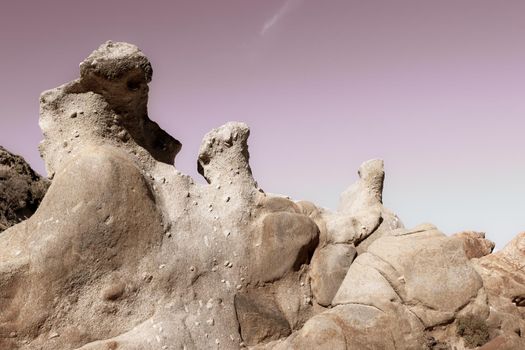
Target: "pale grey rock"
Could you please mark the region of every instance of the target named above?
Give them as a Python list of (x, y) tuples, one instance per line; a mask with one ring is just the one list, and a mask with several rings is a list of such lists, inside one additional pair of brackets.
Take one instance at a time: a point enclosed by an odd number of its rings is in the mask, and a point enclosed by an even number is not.
[(173, 165), (175, 156), (181, 148), (181, 143), (158, 127), (156, 123), (150, 120), (147, 113), (148, 84), (151, 80), (152, 72), (149, 62), (136, 46), (125, 43), (116, 43), (109, 41), (102, 45), (80, 64), (81, 78), (55, 89), (43, 92), (40, 98), (40, 126), (44, 135), (40, 148), (49, 176), (53, 177), (56, 171), (64, 166), (63, 162), (82, 150), (85, 144), (110, 144), (132, 154), (140, 160), (140, 164), (151, 163), (155, 160)]
[(377, 229), (371, 234), (366, 238), (359, 243), (356, 249), (357, 249), (358, 254), (365, 252), (372, 243), (379, 238), (384, 236), (389, 235), (396, 230), (404, 228), (404, 226), (400, 219), (397, 215), (387, 208), (382, 207), (381, 212), (381, 222)]
[[(134, 45), (107, 42), (82, 63), (80, 79), (42, 94), (40, 123), (44, 133), (41, 151), (53, 183), (38, 212), (29, 219), (5, 232), (0, 238), (0, 290), (5, 297), (0, 299), (0, 348), (19, 349), (108, 349), (158, 349), (164, 346), (192, 349), (218, 347), (229, 349), (238, 348), (246, 335), (257, 334), (257, 329), (244, 328), (241, 334), (234, 300), (236, 295), (269, 285), (267, 292), (272, 295), (289, 329), (299, 329), (312, 314), (311, 291), (302, 286), (307, 267), (318, 241), (319, 230), (313, 220), (302, 214), (292, 201), (266, 194), (258, 189), (250, 171), (247, 144), (249, 129), (243, 123), (230, 123), (213, 131), (204, 138), (199, 159), (202, 171), (211, 184), (201, 186), (174, 168), (173, 160), (181, 145), (148, 118), (146, 106), (151, 69), (147, 60)], [(16, 338), (2, 337), (15, 332)]]
[[(475, 297), (482, 286), (481, 278), (470, 265), (460, 242), (449, 238), (434, 228), (422, 231), (418, 229), (404, 232), (400, 229), (395, 236), (382, 237), (374, 242), (365, 253), (359, 256), (351, 267), (333, 302), (334, 304), (363, 303), (374, 306), (379, 300), (400, 300), (404, 303), (410, 305), (411, 310), (423, 321), (426, 327), (430, 327), (453, 318), (455, 314)], [(377, 271), (375, 278), (369, 268)]]
[(382, 205), (384, 171), (382, 160), (367, 161), (359, 168), (359, 180), (342, 195), (340, 208), (334, 213), (305, 201), (295, 202), (285, 196), (266, 193), (256, 185), (249, 162), (248, 144), (249, 128), (243, 123), (229, 123), (211, 131), (204, 138), (198, 157), (198, 170), (209, 183), (201, 185), (175, 169), (173, 160), (182, 145), (150, 120), (147, 112), (148, 84), (153, 76), (149, 60), (133, 44), (106, 42), (81, 64), (79, 79), (42, 94), (40, 123), (45, 136), (40, 149), (53, 184), (34, 215), (0, 235), (0, 348), (18, 350), (80, 349), (84, 350), (133, 349), (286, 349), (462, 349), (479, 341), (468, 337), (480, 330), (487, 350), (501, 345), (514, 350), (523, 347), (525, 290), (523, 234), (500, 252), (483, 256), (491, 246), (479, 235), (460, 235), (450, 239), (429, 224), (406, 230), (397, 216)]
[(371, 160), (362, 164), (358, 170), (359, 180), (351, 186), (342, 194), (338, 211), (333, 213), (317, 208), (307, 202), (299, 203), (304, 214), (312, 218), (320, 229), (320, 251), (318, 248), (311, 265), (311, 275), (313, 292), (316, 302), (323, 306), (329, 306), (354, 258), (348, 256), (348, 248), (358, 253), (364, 252), (372, 242), (394, 230), (404, 227), (396, 215), (382, 205), (382, 194), (384, 178), (384, 165), (382, 160)]
[(243, 123), (238, 123), (230, 122), (206, 134), (200, 148), (198, 160), (198, 172), (211, 184), (222, 186), (229, 184), (230, 181), (237, 185), (241, 184), (247, 186), (256, 186), (249, 163), (249, 154), (247, 141), (250, 133), (247, 125)]
[[(349, 269), (344, 281), (332, 302), (333, 305), (367, 305), (386, 312), (392, 305), (396, 305), (397, 319), (407, 319), (406, 315), (411, 315), (417, 319), (423, 329), (431, 329), (443, 324), (448, 324), (457, 317), (474, 314), (484, 320), (488, 319), (489, 311), (486, 295), (481, 278), (470, 264), (460, 241), (447, 237), (431, 225), (423, 225), (412, 230), (400, 229), (391, 232), (390, 235), (381, 237), (371, 244), (367, 251), (358, 256)], [(440, 340), (448, 343), (457, 342), (457, 334), (443, 334), (431, 333)], [(421, 331), (420, 337), (424, 337)]]
[[(357, 246), (364, 240), (376, 232), (378, 237), (390, 230), (404, 227), (397, 216), (387, 209), (383, 207), (382, 200), (382, 194), (384, 178), (384, 164), (382, 160), (373, 159), (363, 163), (358, 170), (359, 180), (347, 189), (341, 196), (339, 207), (337, 213), (327, 213), (325, 216), (327, 232), (327, 240), (332, 243), (342, 243), (353, 244)], [(368, 246), (372, 240), (367, 242)]]
[(294, 350), (309, 349), (339, 349), (343, 350), (350, 349), (378, 350), (403, 349), (423, 349), (425, 341), (423, 335), (423, 328), (415, 316), (408, 313), (403, 314), (403, 310), (397, 310), (395, 304), (388, 310), (382, 310), (366, 305), (351, 304), (337, 306), (330, 310), (314, 316), (305, 324), (301, 330), (293, 334), (284, 341), (270, 343), (262, 346), (254, 347), (254, 349)]

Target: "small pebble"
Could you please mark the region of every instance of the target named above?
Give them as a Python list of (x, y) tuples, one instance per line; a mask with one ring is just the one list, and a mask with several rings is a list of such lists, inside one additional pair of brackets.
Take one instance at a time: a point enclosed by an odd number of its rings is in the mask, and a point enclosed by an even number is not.
[(195, 271), (195, 267), (194, 266), (190, 266), (190, 271), (193, 271), (191, 272)]
[(209, 326), (213, 326), (214, 324), (214, 319), (209, 319), (206, 321)]
[(70, 118), (76, 118), (77, 116), (77, 112), (73, 112), (70, 116)]
[(240, 284), (236, 286), (237, 291), (238, 290), (242, 289), (242, 284), (241, 286)]
[(226, 267), (228, 267), (230, 263), (228, 260), (226, 260), (223, 265)]
[(229, 202), (230, 201), (230, 197), (228, 196), (226, 197), (225, 198), (225, 202)]

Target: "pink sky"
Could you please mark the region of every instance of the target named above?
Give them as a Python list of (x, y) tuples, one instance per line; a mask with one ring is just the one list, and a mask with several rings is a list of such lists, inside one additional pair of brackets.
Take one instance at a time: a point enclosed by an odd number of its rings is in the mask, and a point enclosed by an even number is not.
[(385, 160), (387, 174), (384, 203), (399, 214), (408, 227), (430, 220), (448, 234), (465, 229), (483, 230), (500, 247), (525, 227), (525, 161), (523, 141), (525, 126), (525, 2), (521, 0), (496, 1), (476, 0), (405, 1), (373, 0), (275, 0), (99, 1), (16, 1), (0, 3), (1, 76), (0, 95), (0, 144), (25, 157), (41, 173), (44, 169), (36, 148), (42, 136), (38, 127), (38, 97), (40, 92), (78, 77), (78, 63), (100, 44), (108, 39), (136, 43), (150, 58), (155, 68), (150, 98), (150, 116), (184, 144), (175, 166), (196, 178), (196, 157), (203, 134), (229, 120), (246, 121), (251, 127), (250, 151), (255, 176), (265, 191), (288, 194), (297, 199), (307, 199), (334, 209), (340, 192), (355, 180), (359, 163), (375, 156)]

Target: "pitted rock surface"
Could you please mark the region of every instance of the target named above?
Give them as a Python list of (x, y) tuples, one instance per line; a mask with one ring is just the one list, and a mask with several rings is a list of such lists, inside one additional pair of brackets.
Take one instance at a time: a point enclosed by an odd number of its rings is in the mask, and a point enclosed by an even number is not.
[[(358, 168), (359, 180), (342, 193), (339, 210), (332, 212), (307, 201), (297, 201), (264, 192), (257, 184), (251, 169), (248, 149), (249, 127), (242, 122), (230, 122), (205, 134), (198, 156), (198, 171), (208, 182), (203, 185), (177, 170), (174, 164), (182, 145), (151, 120), (146, 106), (153, 70), (147, 57), (134, 45), (108, 41), (81, 62), (79, 79), (43, 93), (40, 99), (40, 125), (45, 136), (40, 148), (49, 176), (54, 180), (35, 214), (15, 219), (20, 222), (0, 234), (0, 349), (27, 350), (76, 349), (80, 350), (239, 349), (418, 349), (525, 349), (525, 239), (522, 233), (504, 249), (492, 254), (493, 245), (483, 235), (471, 232), (449, 237), (430, 224), (405, 229), (397, 215), (383, 206), (384, 162), (376, 159), (365, 162)], [(15, 198), (26, 198), (27, 188), (37, 183), (46, 188), (48, 184), (23, 164), (14, 174), (29, 179), (22, 187), (9, 187)], [(2, 174), (11, 172), (2, 164)], [(12, 204), (8, 210), (18, 211)]]

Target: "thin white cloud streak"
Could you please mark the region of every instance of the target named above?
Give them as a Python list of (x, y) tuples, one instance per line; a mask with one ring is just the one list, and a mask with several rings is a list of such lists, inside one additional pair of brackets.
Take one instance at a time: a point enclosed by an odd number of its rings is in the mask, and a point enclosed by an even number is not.
[(279, 10), (270, 18), (265, 22), (260, 32), (260, 35), (263, 36), (273, 27), (288, 14), (293, 10), (299, 6), (304, 0), (286, 0)]

